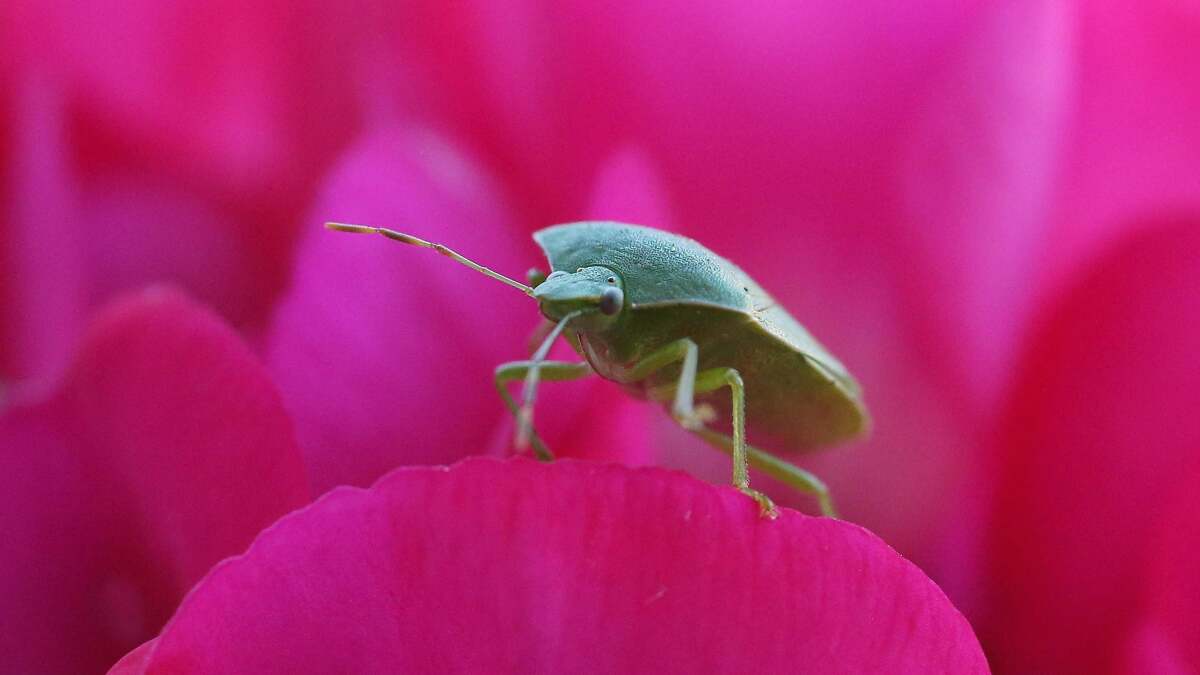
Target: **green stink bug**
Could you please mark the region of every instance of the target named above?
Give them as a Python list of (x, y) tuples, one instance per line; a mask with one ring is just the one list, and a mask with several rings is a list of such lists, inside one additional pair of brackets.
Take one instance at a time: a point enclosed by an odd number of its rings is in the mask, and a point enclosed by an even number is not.
[[(548, 276), (531, 269), (530, 287), (484, 267), (441, 245), (383, 228), (326, 222), (326, 227), (337, 231), (380, 234), (402, 242), (429, 248), (536, 298), (549, 327), (532, 359), (499, 364), (494, 382), (506, 406), (518, 418), (517, 447), (531, 443), (539, 459), (551, 459), (551, 454), (532, 428), (532, 408), (539, 379), (568, 380), (595, 374), (619, 384), (634, 395), (670, 404), (671, 415), (686, 429), (733, 457), (733, 486), (756, 500), (765, 516), (774, 517), (776, 510), (769, 497), (749, 487), (747, 463), (797, 489), (816, 496), (825, 515), (835, 514), (827, 488), (816, 476), (746, 443), (746, 426), (790, 450), (803, 450), (856, 437), (866, 432), (870, 422), (857, 384), (845, 367), (741, 269), (689, 238), (646, 227), (612, 222), (579, 222), (548, 227), (533, 234), (552, 266)], [(561, 334), (585, 360), (580, 362), (546, 361), (546, 354)], [(523, 404), (518, 407), (505, 383), (524, 379)], [(709, 428), (708, 422), (727, 419), (731, 435)]]

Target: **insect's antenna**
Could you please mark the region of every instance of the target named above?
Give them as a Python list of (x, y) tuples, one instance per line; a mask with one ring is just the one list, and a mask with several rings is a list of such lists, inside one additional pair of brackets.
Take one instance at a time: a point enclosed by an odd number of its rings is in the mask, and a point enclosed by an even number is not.
[(532, 362), (524, 381), (522, 405), (518, 414), (515, 444), (518, 450), (523, 450), (528, 446), (532, 432), (533, 409), (536, 396), (536, 392), (540, 377), (540, 368), (546, 357), (554, 341), (562, 332), (569, 321), (583, 313), (586, 310), (577, 310), (564, 316), (542, 342), (532, 357)]
[(452, 259), (483, 274), (523, 291), (526, 295), (533, 296), (533, 289), (530, 287), (474, 262), (441, 244), (431, 242), (393, 230), (378, 227), (330, 222), (326, 222), (325, 227), (331, 230), (354, 233), (380, 234), (388, 238), (408, 244), (433, 249), (439, 253)]

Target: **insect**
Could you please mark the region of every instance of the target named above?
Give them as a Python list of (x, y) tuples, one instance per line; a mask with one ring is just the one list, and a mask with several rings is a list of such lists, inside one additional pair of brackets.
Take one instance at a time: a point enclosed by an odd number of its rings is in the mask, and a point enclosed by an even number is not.
[[(614, 222), (579, 222), (548, 227), (532, 235), (549, 259), (550, 274), (530, 269), (528, 286), (478, 264), (444, 246), (385, 228), (326, 222), (326, 228), (346, 232), (379, 234), (407, 244), (430, 248), (464, 265), (518, 289), (536, 300), (545, 319), (538, 347), (530, 359), (503, 363), (495, 369), (495, 385), (505, 405), (517, 419), (516, 446), (531, 446), (539, 459), (552, 459), (550, 451), (532, 428), (532, 412), (539, 380), (564, 381), (596, 375), (619, 384), (634, 395), (667, 404), (674, 419), (687, 430), (733, 457), (733, 486), (756, 501), (763, 515), (772, 518), (778, 513), (770, 498), (749, 486), (748, 464), (800, 491), (816, 496), (823, 514), (835, 515), (828, 488), (815, 475), (747, 443), (747, 428), (790, 450), (804, 450), (864, 435), (870, 422), (858, 385), (847, 369), (740, 268), (689, 238), (646, 227)], [(562, 334), (584, 360), (576, 362), (546, 360), (551, 344)], [(524, 380), (521, 406), (513, 399), (506, 383)]]

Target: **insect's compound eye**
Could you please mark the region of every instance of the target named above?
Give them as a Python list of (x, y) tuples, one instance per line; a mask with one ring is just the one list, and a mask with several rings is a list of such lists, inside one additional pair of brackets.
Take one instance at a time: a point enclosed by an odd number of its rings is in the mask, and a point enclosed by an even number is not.
[(611, 284), (615, 284), (616, 282), (616, 278), (612, 276), (611, 276), (607, 278), (607, 283)]
[(611, 316), (617, 314), (621, 309), (623, 302), (623, 293), (621, 289), (616, 287), (611, 287), (605, 289), (601, 296), (599, 306), (601, 313)]

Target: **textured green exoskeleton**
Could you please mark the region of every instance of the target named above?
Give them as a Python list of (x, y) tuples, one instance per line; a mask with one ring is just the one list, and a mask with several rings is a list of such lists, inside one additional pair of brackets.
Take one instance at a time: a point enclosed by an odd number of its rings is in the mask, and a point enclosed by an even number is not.
[[(746, 428), (784, 449), (803, 450), (860, 436), (870, 425), (858, 385), (843, 366), (741, 269), (691, 239), (651, 228), (612, 222), (580, 222), (549, 227), (533, 234), (551, 264), (548, 277), (531, 269), (529, 287), (463, 258), (444, 246), (382, 228), (328, 223), (329, 228), (342, 231), (378, 233), (409, 244), (428, 247), (525, 292), (537, 300), (542, 314), (551, 322), (532, 359), (501, 364), (496, 371), (495, 385), (508, 408), (518, 419), (518, 447), (530, 442), (539, 458), (550, 459), (549, 450), (532, 430), (532, 407), (538, 380), (573, 380), (593, 374), (618, 383), (637, 396), (670, 403), (671, 414), (686, 429), (733, 456), (733, 485), (756, 500), (765, 516), (773, 517), (776, 509), (768, 497), (748, 487), (747, 463), (795, 488), (816, 496), (825, 515), (834, 514), (827, 488), (816, 476), (746, 443)], [(562, 333), (583, 358), (583, 362), (545, 361), (550, 344)], [(525, 380), (523, 403), (519, 408), (505, 385), (512, 380)]]

